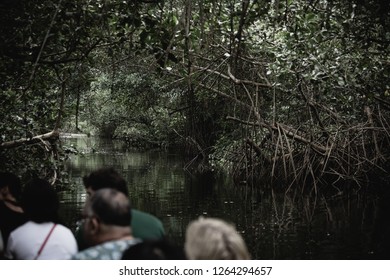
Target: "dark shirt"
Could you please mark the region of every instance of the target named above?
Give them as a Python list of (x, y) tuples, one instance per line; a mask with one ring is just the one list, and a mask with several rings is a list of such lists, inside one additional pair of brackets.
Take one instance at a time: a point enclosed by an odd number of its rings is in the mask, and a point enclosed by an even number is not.
[(164, 237), (165, 233), (163, 225), (161, 221), (156, 217), (150, 214), (136, 209), (132, 209), (132, 219), (131, 223), (132, 233), (134, 237), (139, 238), (143, 240), (147, 240), (152, 239), (150, 240), (160, 239)]
[(24, 213), (20, 213), (12, 210), (8, 207), (5, 205), (4, 201), (0, 201), (0, 229), (2, 234), (4, 246), (4, 250), (6, 248), (8, 239), (9, 236), (12, 231), (26, 222), (27, 222), (27, 219)]

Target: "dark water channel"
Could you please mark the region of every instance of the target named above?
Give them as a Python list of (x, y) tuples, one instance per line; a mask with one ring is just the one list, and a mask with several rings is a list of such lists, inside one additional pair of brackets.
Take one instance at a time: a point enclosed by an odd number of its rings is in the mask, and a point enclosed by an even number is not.
[(254, 259), (369, 259), (388, 258), (389, 223), (387, 217), (389, 208), (387, 203), (375, 196), (370, 197), (361, 195), (348, 197), (308, 198), (296, 193), (287, 194), (272, 192), (263, 193), (241, 186), (234, 186), (227, 176), (201, 176), (191, 174), (183, 169), (186, 162), (179, 154), (167, 151), (153, 151), (143, 152), (127, 150), (121, 142), (82, 137), (62, 140), (62, 144), (67, 147), (74, 146), (81, 154), (70, 156), (66, 166), (71, 188), (61, 192), (61, 213), (65, 223), (73, 229), (81, 215), (81, 211), (86, 197), (81, 177), (98, 168), (109, 165), (115, 168), (127, 179), (133, 207), (152, 213), (161, 219), (169, 237), (179, 244), (183, 244), (186, 226), (192, 220), (201, 215), (222, 218), (235, 224), (244, 237)]

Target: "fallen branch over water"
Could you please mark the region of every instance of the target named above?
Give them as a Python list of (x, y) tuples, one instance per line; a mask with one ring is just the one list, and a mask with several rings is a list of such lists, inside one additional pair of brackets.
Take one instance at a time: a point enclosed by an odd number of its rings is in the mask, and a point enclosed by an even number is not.
[(18, 147), (24, 145), (29, 145), (49, 140), (55, 140), (59, 138), (59, 131), (57, 130), (53, 130), (53, 131), (43, 134), (34, 136), (30, 138), (23, 138), (15, 140), (4, 142), (0, 144), (0, 149), (8, 149)]

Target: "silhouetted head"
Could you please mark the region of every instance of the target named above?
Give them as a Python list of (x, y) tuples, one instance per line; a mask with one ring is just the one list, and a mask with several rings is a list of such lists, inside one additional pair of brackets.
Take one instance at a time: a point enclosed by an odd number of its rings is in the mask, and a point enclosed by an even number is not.
[(58, 217), (59, 201), (56, 192), (54, 188), (48, 181), (41, 179), (36, 178), (28, 182), (25, 187), (23, 192), (21, 201), (23, 209), (29, 220), (39, 223), (48, 222), (58, 222)]
[(0, 199), (3, 199), (7, 194), (12, 196), (15, 200), (20, 200), (21, 195), (22, 191), (21, 182), (19, 178), (19, 177), (12, 173), (8, 172), (0, 172)]
[(122, 260), (182, 260), (186, 259), (184, 252), (182, 249), (166, 239), (162, 239), (160, 240), (146, 240), (142, 242), (130, 247), (123, 253)]
[(113, 168), (102, 168), (93, 172), (88, 175), (83, 177), (83, 183), (87, 191), (88, 195), (92, 196), (91, 195), (98, 190), (106, 188), (114, 189), (128, 196), (128, 191), (126, 182), (124, 178)]

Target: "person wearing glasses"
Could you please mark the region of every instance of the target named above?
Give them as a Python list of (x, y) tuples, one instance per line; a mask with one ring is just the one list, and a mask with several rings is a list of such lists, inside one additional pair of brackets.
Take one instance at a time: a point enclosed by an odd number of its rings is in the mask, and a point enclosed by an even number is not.
[(140, 242), (141, 240), (133, 237), (130, 225), (131, 217), (131, 209), (129, 199), (122, 193), (114, 189), (105, 188), (95, 191), (87, 201), (83, 210), (84, 224), (84, 228), (83, 232), (85, 241), (89, 247), (72, 256), (72, 260), (116, 260), (121, 259), (123, 252), (130, 247)]
[[(129, 198), (129, 194), (126, 181), (114, 168), (110, 167), (106, 168), (100, 168), (83, 177), (83, 183), (88, 197), (91, 197), (97, 190), (105, 188), (114, 189), (122, 193)], [(128, 221), (128, 222), (132, 229), (133, 236), (145, 240), (158, 240), (165, 237), (165, 231), (162, 222), (156, 217), (150, 214), (137, 209), (130, 209), (132, 219)], [(88, 248), (88, 244), (84, 239), (84, 225), (82, 221), (81, 222), (76, 230), (75, 235), (78, 245), (79, 251)]]

